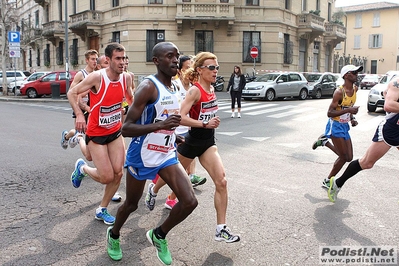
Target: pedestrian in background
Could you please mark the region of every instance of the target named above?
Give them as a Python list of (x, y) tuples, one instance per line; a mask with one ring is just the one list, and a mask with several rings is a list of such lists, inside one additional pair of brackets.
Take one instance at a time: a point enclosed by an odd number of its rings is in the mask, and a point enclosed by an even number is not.
[(238, 65), (234, 66), (234, 71), (231, 76), (227, 87), (227, 92), (231, 91), (230, 92), (231, 98), (231, 107), (232, 111), (231, 118), (235, 118), (235, 105), (237, 99), (237, 101), (238, 112), (237, 117), (241, 119), (241, 102), (242, 90), (244, 89), (246, 82), (245, 76), (242, 74), (241, 69)]

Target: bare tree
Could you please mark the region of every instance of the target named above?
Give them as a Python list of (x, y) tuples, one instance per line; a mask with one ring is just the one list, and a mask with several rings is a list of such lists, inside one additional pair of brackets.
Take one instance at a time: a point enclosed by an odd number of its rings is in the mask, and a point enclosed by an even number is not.
[(17, 14), (16, 5), (16, 0), (0, 0), (0, 34), (1, 46), (0, 53), (1, 57), (2, 75), (3, 79), (2, 80), (2, 84), (0, 85), (3, 89), (3, 95), (8, 95), (7, 82), (7, 78), (6, 71), (8, 55), (8, 42), (7, 37), (8, 31), (12, 29), (13, 25), (15, 25), (18, 18), (16, 12)]

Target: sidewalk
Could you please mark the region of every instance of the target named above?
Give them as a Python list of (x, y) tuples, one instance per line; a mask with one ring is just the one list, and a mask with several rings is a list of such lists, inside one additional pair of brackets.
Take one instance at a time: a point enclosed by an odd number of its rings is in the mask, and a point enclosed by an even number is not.
[(21, 102), (68, 102), (66, 95), (61, 95), (60, 98), (53, 98), (50, 96), (43, 96), (39, 98), (29, 98), (26, 96), (17, 96), (11, 95), (3, 96), (3, 95), (0, 91), (0, 101), (4, 101)]

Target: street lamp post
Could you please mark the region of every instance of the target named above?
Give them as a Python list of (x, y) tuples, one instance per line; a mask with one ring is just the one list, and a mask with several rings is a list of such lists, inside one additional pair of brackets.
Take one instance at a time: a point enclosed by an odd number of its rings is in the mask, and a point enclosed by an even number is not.
[(69, 62), (68, 39), (68, 0), (65, 0), (65, 61), (66, 79), (66, 92), (68, 92), (70, 83), (69, 82), (70, 78), (69, 71)]

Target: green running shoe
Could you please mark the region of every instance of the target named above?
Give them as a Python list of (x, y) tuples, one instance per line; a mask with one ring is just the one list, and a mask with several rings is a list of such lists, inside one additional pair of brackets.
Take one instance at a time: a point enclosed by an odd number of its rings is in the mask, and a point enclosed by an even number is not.
[(324, 188), (328, 190), (330, 186), (330, 179), (324, 179), (322, 182), (322, 188)]
[(167, 265), (171, 265), (172, 261), (172, 257), (170, 252), (168, 248), (167, 240), (165, 239), (159, 239), (154, 235), (153, 228), (146, 233), (147, 238), (151, 244), (155, 246), (157, 249), (157, 256), (160, 261), (164, 264)]
[(337, 197), (338, 194), (341, 188), (338, 187), (336, 183), (335, 176), (332, 176), (330, 180), (330, 186), (328, 190), (328, 196), (330, 201), (334, 203), (336, 201)]
[(328, 142), (328, 138), (323, 134), (320, 136), (319, 137), (319, 138), (313, 143), (312, 148), (314, 151), (317, 147), (322, 146), (326, 146), (324, 145)]
[(193, 187), (196, 187), (205, 183), (208, 180), (205, 178), (203, 178), (197, 175), (193, 174), (191, 174), (190, 177), (191, 182)]
[(113, 227), (108, 227), (107, 232), (106, 238), (107, 240), (107, 252), (110, 258), (115, 261), (118, 261), (122, 259), (122, 251), (120, 247), (120, 239), (114, 239), (110, 236), (110, 232), (112, 228)]

